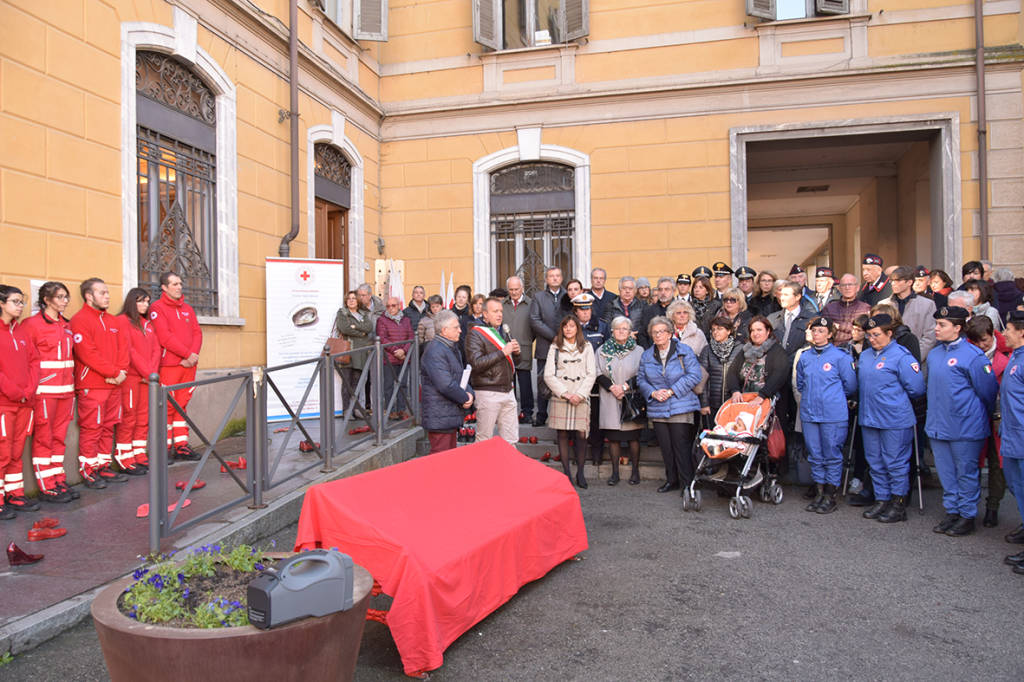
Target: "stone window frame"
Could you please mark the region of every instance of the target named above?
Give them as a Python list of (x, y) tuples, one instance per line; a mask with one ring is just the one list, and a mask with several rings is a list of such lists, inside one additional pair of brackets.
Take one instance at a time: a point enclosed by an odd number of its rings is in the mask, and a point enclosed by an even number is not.
[(480, 158), (473, 165), (473, 206), (474, 214), (473, 241), (474, 291), (488, 291), (494, 288), (491, 252), (490, 197), (490, 172), (512, 164), (531, 161), (549, 161), (573, 167), (575, 171), (574, 201), (575, 205), (575, 228), (573, 261), (577, 272), (564, 274), (567, 280), (571, 275), (579, 278), (588, 277), (592, 266), (591, 240), (590, 173), (590, 156), (572, 148), (541, 144), (542, 129), (538, 127), (521, 127), (516, 129), (518, 140), (518, 146), (506, 148)]
[(315, 145), (319, 143), (330, 144), (339, 149), (351, 165), (351, 183), (350, 206), (348, 210), (348, 252), (346, 260), (350, 286), (354, 287), (366, 280), (364, 220), (365, 207), (364, 162), (354, 143), (345, 134), (346, 119), (339, 111), (331, 110), (331, 124), (311, 126), (307, 132), (306, 176), (307, 200), (307, 258), (315, 258), (316, 249), (315, 238), (316, 203), (314, 176)]
[(123, 285), (125, 290), (136, 286), (138, 277), (138, 193), (136, 181), (137, 129), (137, 115), (135, 73), (136, 50), (145, 49), (173, 55), (187, 63), (214, 91), (216, 98), (216, 179), (218, 316), (199, 316), (199, 323), (209, 325), (242, 326), (246, 323), (240, 316), (239, 292), (237, 182), (236, 87), (224, 70), (207, 52), (197, 45), (197, 20), (177, 6), (173, 10), (173, 27), (147, 22), (125, 22), (121, 24), (121, 82), (122, 253)]

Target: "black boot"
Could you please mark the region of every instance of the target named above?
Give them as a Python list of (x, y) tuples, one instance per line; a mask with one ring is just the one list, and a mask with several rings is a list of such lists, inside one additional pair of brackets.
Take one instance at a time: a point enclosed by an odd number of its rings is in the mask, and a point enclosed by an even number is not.
[(586, 453), (586, 440), (581, 434), (577, 434), (574, 442), (575, 456), (577, 465), (576, 478), (576, 483), (579, 488), (584, 489), (588, 487), (584, 474), (584, 468)]
[(887, 511), (890, 505), (891, 500), (885, 500), (883, 501), (877, 501), (867, 510), (862, 513), (863, 518), (870, 519), (878, 519), (881, 515)]
[(613, 455), (611, 462), (612, 466), (612, 474), (607, 483), (610, 486), (614, 486), (618, 484), (620, 480), (619, 471), (619, 457)]
[(834, 512), (837, 508), (836, 499), (837, 487), (829, 484), (824, 485), (824, 492), (822, 500), (818, 505), (816, 512), (819, 514), (826, 514)]
[(944, 519), (931, 530), (936, 533), (943, 534), (953, 526), (961, 517), (957, 514), (947, 513)]
[(1024, 544), (1024, 524), (1022, 524), (1013, 531), (1005, 536), (1004, 537), (1005, 541), (1012, 544)]
[(1024, 551), (1013, 555), (1006, 556), (1004, 559), (1004, 563), (1013, 566), (1017, 566), (1024, 563)]
[(638, 441), (631, 441), (629, 446), (630, 452), (630, 459), (632, 467), (632, 472), (629, 480), (629, 484), (636, 485), (640, 483), (639, 462), (639, 451), (640, 447)]
[(993, 508), (987, 508), (982, 523), (983, 527), (990, 528), (998, 526), (998, 510)]
[(805, 511), (810, 512), (816, 512), (824, 497), (823, 486), (818, 484), (812, 484), (804, 494), (802, 498), (812, 500), (809, 504), (805, 506)]
[(883, 523), (893, 523), (902, 522), (907, 520), (906, 507), (906, 496), (895, 495), (890, 501), (890, 504), (887, 510), (878, 517), (877, 521)]
[(975, 518), (969, 518), (961, 517), (952, 527), (947, 530), (945, 534), (948, 536), (960, 536), (972, 534), (975, 530)]

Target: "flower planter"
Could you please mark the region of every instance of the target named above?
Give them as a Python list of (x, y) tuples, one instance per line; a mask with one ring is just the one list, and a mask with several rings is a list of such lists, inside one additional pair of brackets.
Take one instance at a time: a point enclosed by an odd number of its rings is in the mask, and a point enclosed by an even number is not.
[(250, 626), (209, 629), (183, 629), (137, 622), (121, 613), (117, 605), (119, 597), (133, 581), (131, 575), (110, 585), (93, 600), (91, 611), (110, 678), (114, 682), (180, 682), (190, 680), (300, 680), (304, 682), (353, 679), (373, 581), (364, 567), (356, 566), (353, 593), (355, 602), (352, 609), (319, 618), (309, 617), (266, 631)]

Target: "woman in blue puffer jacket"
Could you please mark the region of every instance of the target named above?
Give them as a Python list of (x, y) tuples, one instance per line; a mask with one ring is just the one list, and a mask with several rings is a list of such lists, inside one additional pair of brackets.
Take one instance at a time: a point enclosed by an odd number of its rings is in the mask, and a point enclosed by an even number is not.
[(655, 433), (661, 450), (666, 472), (666, 481), (657, 491), (662, 493), (687, 487), (694, 476), (694, 465), (691, 452), (695, 431), (695, 414), (701, 407), (694, 389), (701, 381), (702, 375), (697, 357), (688, 346), (676, 340), (672, 335), (673, 325), (665, 316), (657, 316), (650, 321), (647, 332), (654, 344), (642, 355), (637, 380), (638, 388), (648, 402), (648, 417), (654, 424)]
[(432, 453), (455, 448), (457, 430), (462, 426), (464, 411), (472, 405), (474, 397), (471, 387), (460, 387), (463, 368), (458, 342), (461, 335), (461, 324), (458, 316), (451, 311), (443, 310), (437, 313), (432, 321), (435, 326), (436, 335), (427, 345), (421, 359), (421, 388), (422, 426), (427, 431)]

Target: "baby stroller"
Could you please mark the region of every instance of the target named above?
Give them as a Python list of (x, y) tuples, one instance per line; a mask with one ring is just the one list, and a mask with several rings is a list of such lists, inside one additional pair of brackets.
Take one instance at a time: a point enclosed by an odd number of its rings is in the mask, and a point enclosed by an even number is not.
[(693, 481), (683, 493), (683, 511), (701, 511), (701, 487), (710, 487), (732, 495), (729, 501), (729, 513), (732, 518), (750, 518), (752, 514), (751, 493), (759, 488), (761, 501), (782, 504), (783, 490), (777, 480), (777, 473), (768, 453), (768, 437), (775, 422), (775, 399), (756, 405), (750, 402), (756, 397), (755, 393), (743, 394), (743, 402), (723, 404), (715, 416), (712, 428), (703, 430), (695, 441), (694, 455), (698, 462)]

